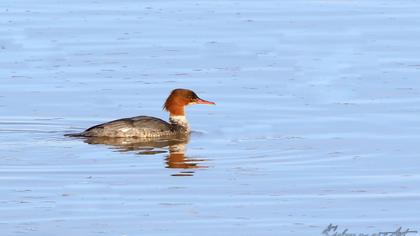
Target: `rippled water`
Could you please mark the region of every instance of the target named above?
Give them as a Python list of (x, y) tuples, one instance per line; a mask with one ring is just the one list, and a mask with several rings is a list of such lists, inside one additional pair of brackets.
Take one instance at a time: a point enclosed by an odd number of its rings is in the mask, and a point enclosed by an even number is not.
[[(420, 3), (416, 1), (137, 1), (6, 1), (0, 3), (0, 221), (1, 235), (278, 235), (319, 235), (331, 223), (355, 233), (373, 233), (396, 230), (399, 226), (420, 231), (418, 207), (420, 201), (419, 146), (420, 134), (420, 43)], [(81, 130), (104, 121), (137, 115), (168, 116), (160, 107), (171, 89), (179, 87), (194, 89), (202, 98), (217, 102), (217, 106), (193, 106), (188, 108), (188, 117), (194, 132), (188, 142), (146, 145), (102, 144), (62, 136), (67, 133)]]

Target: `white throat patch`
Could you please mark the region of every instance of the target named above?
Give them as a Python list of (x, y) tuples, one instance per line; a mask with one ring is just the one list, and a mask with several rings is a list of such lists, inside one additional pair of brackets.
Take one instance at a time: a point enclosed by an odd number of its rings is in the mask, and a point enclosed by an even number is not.
[(170, 123), (179, 125), (188, 129), (189, 129), (188, 122), (185, 116), (170, 116), (169, 121), (170, 119)]

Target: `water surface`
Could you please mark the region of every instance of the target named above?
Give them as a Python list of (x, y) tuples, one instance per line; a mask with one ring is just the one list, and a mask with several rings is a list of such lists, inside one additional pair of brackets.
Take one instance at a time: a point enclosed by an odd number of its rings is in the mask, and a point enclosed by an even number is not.
[[(418, 207), (420, 201), (419, 149), (420, 132), (420, 75), (419, 71), (420, 5), (417, 1), (207, 1), (74, 1), (60, 2), (44, 0), (34, 2), (5, 0), (0, 3), (0, 191), (0, 226), (2, 235), (199, 235), (319, 235), (331, 223), (355, 233), (372, 233), (395, 230), (399, 227), (420, 230)], [(129, 146), (110, 144), (90, 144), (86, 140), (64, 137), (65, 133), (76, 132), (104, 121), (138, 115), (150, 115), (166, 119), (167, 115), (161, 108), (170, 90), (181, 87), (193, 89), (202, 98), (217, 102), (217, 106), (191, 106), (186, 110), (194, 132), (188, 142), (174, 145)]]

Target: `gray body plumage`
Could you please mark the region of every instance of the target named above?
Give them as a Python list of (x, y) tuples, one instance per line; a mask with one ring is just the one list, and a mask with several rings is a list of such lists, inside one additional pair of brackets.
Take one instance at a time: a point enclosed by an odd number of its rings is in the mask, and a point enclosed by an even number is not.
[(147, 116), (135, 116), (137, 117), (125, 118), (116, 120), (94, 126), (88, 129), (81, 133), (68, 135), (70, 136), (91, 137), (139, 137), (152, 138), (171, 137), (181, 135), (185, 135), (189, 133), (188, 127), (185, 127), (176, 123), (169, 123), (161, 119), (153, 117)]

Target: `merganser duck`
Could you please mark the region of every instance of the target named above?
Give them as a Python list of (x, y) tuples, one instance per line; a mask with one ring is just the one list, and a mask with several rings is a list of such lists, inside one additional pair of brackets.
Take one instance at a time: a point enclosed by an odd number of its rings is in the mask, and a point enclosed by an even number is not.
[(185, 106), (195, 104), (210, 104), (215, 105), (215, 103), (199, 98), (196, 93), (191, 90), (185, 89), (175, 89), (170, 94), (162, 108), (170, 113), (169, 123), (161, 119), (148, 116), (139, 116), (120, 119), (97, 125), (87, 129), (83, 132), (74, 134), (70, 134), (67, 136), (80, 137), (108, 137), (112, 138), (127, 137), (152, 138), (169, 138), (179, 136), (184, 136), (190, 134), (190, 129), (185, 114)]

